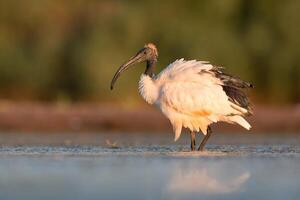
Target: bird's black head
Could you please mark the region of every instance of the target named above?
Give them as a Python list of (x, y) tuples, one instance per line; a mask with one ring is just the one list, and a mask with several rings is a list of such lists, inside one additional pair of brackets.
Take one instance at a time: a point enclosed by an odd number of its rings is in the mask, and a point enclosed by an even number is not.
[(147, 65), (146, 64), (146, 69), (145, 74), (150, 75), (148, 76), (153, 76), (153, 71), (158, 57), (158, 53), (157, 49), (155, 45), (151, 43), (147, 44), (142, 48), (142, 49), (138, 51), (136, 55), (132, 57), (118, 69), (113, 78), (111, 82), (111, 90), (112, 90), (117, 79), (118, 79), (122, 72), (123, 72), (131, 66), (137, 63), (143, 62), (146, 61)]

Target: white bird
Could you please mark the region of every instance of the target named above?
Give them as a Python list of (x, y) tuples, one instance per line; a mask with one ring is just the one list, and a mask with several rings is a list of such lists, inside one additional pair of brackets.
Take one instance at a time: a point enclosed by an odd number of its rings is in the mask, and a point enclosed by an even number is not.
[(141, 75), (139, 83), (139, 91), (144, 100), (148, 103), (156, 105), (170, 121), (173, 127), (176, 142), (181, 135), (182, 127), (189, 129), (191, 134), (191, 150), (195, 151), (195, 133), (201, 131), (205, 136), (197, 150), (203, 151), (206, 143), (212, 132), (210, 125), (219, 121), (238, 124), (248, 130), (252, 127), (243, 117), (252, 114), (252, 110), (247, 97), (242, 89), (253, 87), (253, 85), (238, 78), (223, 72), (222, 68), (213, 65), (208, 62), (204, 61), (189, 60), (187, 61), (183, 59), (177, 60), (170, 64), (157, 75), (153, 74), (157, 62), (158, 54), (157, 48), (154, 44), (150, 43), (144, 46), (140, 51), (127, 62), (120, 67), (113, 77), (111, 84), (111, 89), (113, 89), (114, 85), (120, 74), (134, 64), (141, 62), (146, 61), (146, 71)]

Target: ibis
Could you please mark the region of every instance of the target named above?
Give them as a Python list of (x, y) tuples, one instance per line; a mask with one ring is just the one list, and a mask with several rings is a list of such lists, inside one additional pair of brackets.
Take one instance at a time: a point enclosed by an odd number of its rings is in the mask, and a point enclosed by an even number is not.
[(247, 96), (243, 90), (247, 88), (252, 88), (253, 85), (225, 72), (223, 68), (212, 64), (206, 61), (189, 60), (179, 59), (170, 64), (157, 75), (154, 72), (157, 64), (158, 56), (158, 50), (153, 43), (147, 44), (117, 70), (111, 82), (111, 91), (117, 80), (121, 74), (131, 66), (141, 62), (146, 62), (146, 67), (145, 71), (141, 76), (139, 82), (139, 93), (147, 103), (157, 106), (161, 111), (169, 120), (173, 128), (175, 135), (175, 142), (179, 139), (183, 127), (190, 131), (191, 141), (191, 151), (196, 150), (195, 134), (203, 132), (204, 136), (199, 146), (198, 151), (203, 151), (208, 140), (212, 133), (210, 125), (220, 121), (239, 125), (248, 130), (252, 127), (244, 118), (244, 117), (252, 114), (252, 107)]

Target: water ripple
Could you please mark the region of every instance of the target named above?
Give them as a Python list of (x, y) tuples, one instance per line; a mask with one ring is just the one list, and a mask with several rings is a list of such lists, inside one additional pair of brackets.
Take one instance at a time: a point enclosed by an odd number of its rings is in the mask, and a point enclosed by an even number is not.
[(132, 146), (116, 147), (92, 146), (4, 146), (0, 147), (0, 156), (11, 155), (76, 155), (89, 156), (120, 155), (143, 156), (151, 155), (155, 156), (191, 156), (189, 157), (198, 156), (293, 156), (300, 157), (300, 146), (290, 145), (258, 145), (254, 146), (244, 145), (208, 145), (206, 151), (202, 152), (190, 152), (186, 146), (176, 145), (165, 145), (161, 146), (157, 145), (145, 145), (143, 146)]

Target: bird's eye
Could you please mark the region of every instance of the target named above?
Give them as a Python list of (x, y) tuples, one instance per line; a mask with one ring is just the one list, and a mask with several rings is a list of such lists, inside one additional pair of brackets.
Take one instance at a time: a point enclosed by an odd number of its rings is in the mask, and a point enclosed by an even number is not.
[(144, 55), (145, 54), (148, 52), (144, 51)]

